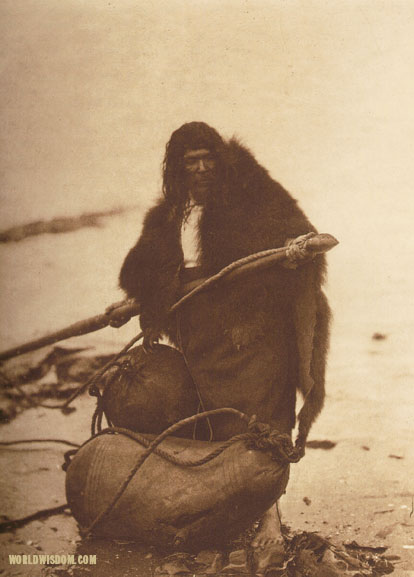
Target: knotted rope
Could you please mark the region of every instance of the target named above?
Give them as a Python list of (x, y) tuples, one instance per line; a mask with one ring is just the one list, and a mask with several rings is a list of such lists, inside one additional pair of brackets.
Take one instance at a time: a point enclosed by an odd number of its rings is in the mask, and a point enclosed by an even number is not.
[(286, 251), (286, 261), (281, 264), (286, 268), (296, 269), (298, 265), (309, 257), (309, 252), (306, 246), (306, 242), (311, 238), (313, 238), (317, 234), (312, 232), (305, 235), (300, 236), (294, 239), (289, 240), (287, 244)]

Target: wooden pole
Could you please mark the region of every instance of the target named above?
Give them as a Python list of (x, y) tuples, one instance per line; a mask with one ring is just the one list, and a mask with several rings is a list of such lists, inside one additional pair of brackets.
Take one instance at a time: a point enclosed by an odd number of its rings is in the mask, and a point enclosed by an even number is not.
[(102, 314), (80, 321), (60, 330), (37, 339), (0, 353), (0, 361), (4, 361), (11, 358), (69, 338), (97, 331), (108, 326), (120, 326), (126, 322), (132, 317), (140, 314), (140, 307), (138, 303), (132, 304), (128, 303), (113, 310), (109, 313)]

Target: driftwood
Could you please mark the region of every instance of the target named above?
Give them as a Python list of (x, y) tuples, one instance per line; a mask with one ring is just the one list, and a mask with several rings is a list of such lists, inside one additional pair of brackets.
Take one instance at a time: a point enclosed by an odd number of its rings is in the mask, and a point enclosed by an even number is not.
[[(201, 279), (183, 286), (183, 297), (172, 307), (173, 311), (197, 293), (205, 290), (219, 282), (230, 282), (243, 275), (273, 266), (278, 263), (295, 269), (300, 263), (310, 260), (317, 254), (327, 252), (338, 244), (337, 240), (329, 234), (311, 234), (293, 240), (285, 247), (264, 251), (236, 261), (209, 279)], [(58, 331), (0, 353), (0, 362), (69, 338), (97, 331), (108, 326), (119, 327), (128, 322), (131, 318), (140, 314), (140, 303), (124, 301), (110, 306), (105, 313), (78, 322)]]
[[(140, 309), (139, 304), (126, 304), (108, 313), (97, 315), (76, 323), (56, 332), (47, 335), (19, 346), (0, 353), (0, 361), (4, 361), (14, 357), (72, 337), (79, 336), (93, 332), (114, 324), (113, 326), (121, 326), (121, 319), (127, 321), (133, 316), (139, 315)], [(117, 321), (120, 325), (116, 325)]]

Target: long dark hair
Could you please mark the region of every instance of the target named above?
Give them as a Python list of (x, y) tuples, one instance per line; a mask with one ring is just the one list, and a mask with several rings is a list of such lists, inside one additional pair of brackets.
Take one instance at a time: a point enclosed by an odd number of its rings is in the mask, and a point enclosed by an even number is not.
[(172, 207), (183, 214), (188, 200), (188, 192), (185, 187), (184, 168), (183, 158), (186, 151), (206, 148), (214, 155), (216, 162), (218, 189), (215, 193), (221, 196), (227, 188), (226, 184), (228, 171), (227, 169), (226, 146), (225, 142), (216, 130), (203, 122), (191, 122), (183, 125), (172, 133), (170, 140), (167, 144), (163, 164), (163, 186), (162, 190), (165, 198), (171, 203)]

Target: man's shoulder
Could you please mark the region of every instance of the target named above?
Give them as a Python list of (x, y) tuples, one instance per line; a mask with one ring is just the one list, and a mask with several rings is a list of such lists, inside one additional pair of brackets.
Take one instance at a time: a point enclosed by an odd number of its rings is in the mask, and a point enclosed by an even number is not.
[(296, 207), (297, 201), (292, 196), (279, 182), (272, 178), (267, 169), (261, 164), (258, 161), (250, 149), (245, 146), (236, 138), (233, 138), (228, 141), (227, 148), (228, 161), (230, 169), (230, 181), (231, 197), (236, 203), (239, 202), (264, 206), (269, 205), (292, 207)]

